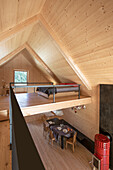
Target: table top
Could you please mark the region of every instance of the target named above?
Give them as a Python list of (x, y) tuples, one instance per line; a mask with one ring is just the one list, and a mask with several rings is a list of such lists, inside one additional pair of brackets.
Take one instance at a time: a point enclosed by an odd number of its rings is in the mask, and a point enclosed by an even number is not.
[(73, 136), (74, 132), (73, 128), (72, 130), (70, 126), (61, 124), (62, 125), (51, 125), (50, 128), (54, 133), (59, 135), (62, 136), (69, 138), (72, 136)]

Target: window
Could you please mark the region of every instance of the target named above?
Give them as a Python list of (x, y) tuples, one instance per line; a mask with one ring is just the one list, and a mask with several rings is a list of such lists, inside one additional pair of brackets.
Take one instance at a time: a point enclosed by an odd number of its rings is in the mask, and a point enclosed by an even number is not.
[[(28, 72), (27, 71), (21, 71), (21, 70), (20, 71), (14, 71), (14, 82), (18, 83), (19, 82), (19, 84), (18, 85), (23, 85), (23, 84), (20, 84), (22, 82), (23, 83), (24, 82), (25, 84), (24, 85), (26, 85), (27, 82), (28, 81)], [(25, 82), (26, 82), (26, 83)], [(16, 84), (17, 85), (17, 84)]]

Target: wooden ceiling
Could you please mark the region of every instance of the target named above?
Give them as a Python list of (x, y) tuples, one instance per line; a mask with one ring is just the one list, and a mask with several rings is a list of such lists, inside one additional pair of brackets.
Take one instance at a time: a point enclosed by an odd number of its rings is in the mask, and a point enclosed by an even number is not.
[(0, 33), (12, 28), (13, 27), (18, 24), (39, 13), (41, 10), (45, 2), (45, 0), (9, 0), (11, 1), (7, 0), (0, 0)]
[(63, 82), (73, 82), (82, 83), (90, 90), (92, 86), (102, 83), (109, 83), (113, 84), (113, 39), (112, 41), (113, 33), (113, 1), (111, 0), (68, 0), (25, 0), (21, 1), (17, 0), (10, 0), (10, 4), (8, 0), (0, 1), (0, 59), (4, 58), (7, 55), (18, 48), (18, 47), (27, 42), (30, 47), (41, 59), (46, 65), (50, 72), (51, 76)]

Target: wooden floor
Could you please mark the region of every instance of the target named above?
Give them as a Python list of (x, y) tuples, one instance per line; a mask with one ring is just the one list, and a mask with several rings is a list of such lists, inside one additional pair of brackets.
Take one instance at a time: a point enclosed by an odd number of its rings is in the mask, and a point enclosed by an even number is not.
[[(43, 97), (38, 95), (37, 93), (19, 93), (21, 94), (16, 94), (16, 97), (18, 102), (21, 107), (33, 106), (37, 105), (48, 104), (53, 103), (53, 97), (51, 96), (50, 95), (49, 99)], [(66, 97), (63, 95), (56, 95), (56, 100), (54, 101), (58, 102), (72, 100), (78, 99), (78, 96), (76, 95), (67, 95)], [(85, 96), (81, 96), (81, 98), (85, 98)]]
[(21, 110), (24, 116), (28, 116), (36, 114), (48, 112), (50, 111), (63, 109), (68, 108), (74, 107), (76, 106), (90, 104), (91, 102), (91, 97), (81, 96), (79, 100), (78, 97), (78, 96), (74, 94), (75, 95), (65, 95), (64, 97), (64, 93), (62, 96), (56, 95), (57, 96), (54, 103), (53, 104), (53, 99), (51, 95), (49, 99), (48, 99), (38, 95), (37, 93), (26, 93), (22, 94), (16, 94), (16, 97), (19, 104), (21, 108)]
[(58, 144), (54, 142), (54, 144), (52, 147), (48, 142), (48, 140), (43, 137), (43, 127), (41, 122), (37, 121), (33, 121), (28, 123), (28, 126), (34, 141), (38, 151), (40, 155), (46, 170), (88, 170), (92, 169), (90, 164), (88, 163), (90, 162), (92, 158), (92, 154), (85, 148), (79, 143), (77, 142), (76, 148), (74, 153), (73, 153), (71, 148), (70, 147), (66, 150), (67, 149), (62, 150)]
[[(45, 97), (40, 96), (36, 93), (18, 93), (17, 92), (16, 97), (18, 101), (20, 106), (22, 107), (33, 106), (38, 105), (45, 104), (49, 103), (48, 104), (53, 102), (53, 99), (52, 95), (49, 99), (43, 98)], [(0, 110), (8, 110), (9, 108), (9, 96), (0, 96)], [(65, 95), (63, 96), (59, 94), (60, 95), (56, 95), (56, 102), (65, 101), (78, 99), (78, 96), (76, 95), (70, 95), (68, 94), (65, 98)], [(81, 98), (85, 98), (85, 96), (81, 96)]]
[(10, 143), (9, 128), (9, 121), (2, 121), (4, 122), (0, 122), (0, 170), (9, 170), (13, 169), (11, 167), (11, 153), (9, 145)]

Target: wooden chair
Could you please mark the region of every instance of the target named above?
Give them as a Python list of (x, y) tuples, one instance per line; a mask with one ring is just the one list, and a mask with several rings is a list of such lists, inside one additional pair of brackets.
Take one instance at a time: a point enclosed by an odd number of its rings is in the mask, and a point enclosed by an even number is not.
[(43, 137), (44, 135), (46, 139), (48, 132), (49, 134), (49, 125), (48, 127), (46, 122), (43, 122)]
[(45, 122), (47, 120), (47, 116), (44, 114), (42, 117), (42, 121)]
[(66, 148), (67, 150), (67, 146), (68, 144), (72, 145), (73, 151), (74, 152), (76, 141), (77, 132), (74, 133), (76, 134), (72, 135), (74, 136), (68, 139), (66, 139)]
[(55, 141), (55, 138), (51, 129), (49, 132), (49, 143), (51, 140), (52, 147), (53, 145), (53, 141)]

